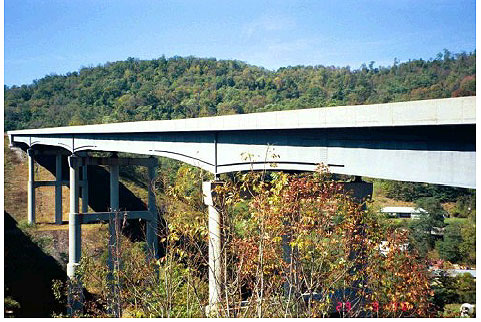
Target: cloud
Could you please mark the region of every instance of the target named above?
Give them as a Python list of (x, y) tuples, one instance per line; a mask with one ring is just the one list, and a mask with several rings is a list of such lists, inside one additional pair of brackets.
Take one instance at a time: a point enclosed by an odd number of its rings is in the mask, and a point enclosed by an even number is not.
[(290, 17), (282, 15), (263, 15), (263, 16), (245, 24), (242, 28), (242, 35), (248, 39), (252, 37), (257, 34), (263, 35), (263, 34), (271, 32), (282, 31), (293, 29), (296, 25), (295, 21)]
[(249, 47), (246, 51), (240, 54), (241, 59), (253, 64), (263, 66), (269, 69), (276, 69), (282, 66), (295, 65), (305, 63), (310, 57), (317, 46), (318, 41), (316, 39), (302, 38), (301, 39), (276, 41), (271, 39), (261, 42)]

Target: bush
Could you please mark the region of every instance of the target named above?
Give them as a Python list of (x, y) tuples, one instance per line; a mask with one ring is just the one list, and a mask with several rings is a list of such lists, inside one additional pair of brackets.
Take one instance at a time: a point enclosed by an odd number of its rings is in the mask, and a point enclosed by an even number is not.
[(456, 292), (459, 297), (459, 303), (465, 303), (476, 304), (476, 280), (472, 275), (468, 273), (464, 273), (456, 276), (455, 279), (455, 286)]
[(445, 229), (443, 240), (436, 243), (436, 247), (441, 258), (451, 262), (456, 263), (463, 259), (463, 255), (460, 251), (459, 247), (462, 241), (461, 229), (461, 225), (458, 223), (450, 223)]

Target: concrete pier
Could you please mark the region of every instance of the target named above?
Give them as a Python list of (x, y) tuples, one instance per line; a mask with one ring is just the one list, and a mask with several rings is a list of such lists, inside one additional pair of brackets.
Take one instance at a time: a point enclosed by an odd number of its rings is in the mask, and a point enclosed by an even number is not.
[[(152, 163), (152, 164), (148, 166), (148, 210), (151, 215), (151, 220), (148, 220), (146, 224), (146, 239), (148, 247), (149, 257), (156, 258), (158, 257), (158, 215), (156, 205), (154, 190), (155, 168), (156, 161)], [(154, 161), (156, 159), (150, 158)]]
[(28, 164), (28, 171), (29, 175), (28, 182), (28, 199), (27, 203), (28, 203), (27, 209), (28, 217), (28, 224), (36, 224), (35, 217), (35, 177), (34, 173), (35, 169), (34, 150), (30, 148), (27, 150)]
[[(108, 269), (107, 282), (109, 283), (111, 292), (110, 305), (110, 313), (116, 317), (121, 317), (120, 307), (118, 299), (118, 288), (117, 279), (115, 273), (116, 268), (118, 269), (119, 263), (115, 262), (119, 260), (119, 255), (118, 251), (119, 249), (121, 225), (123, 217), (120, 212), (119, 201), (119, 164), (114, 162), (110, 166), (110, 209), (111, 213), (109, 221), (109, 232), (108, 255), (107, 263)], [(116, 158), (112, 158), (112, 162), (116, 160)]]
[(88, 191), (88, 166), (86, 161), (85, 163), (82, 167), (82, 185), (81, 189), (82, 207), (82, 213), (87, 213), (88, 211), (88, 202), (89, 204), (88, 196), (89, 192)]
[(117, 245), (117, 236), (118, 222), (120, 221), (119, 204), (119, 165), (110, 165), (110, 210), (112, 214), (109, 223), (109, 233), (108, 256), (108, 262), (109, 274), (112, 274), (114, 267), (114, 261), (113, 256), (115, 253), (115, 248)]
[(213, 312), (221, 300), (222, 286), (221, 288), (222, 274), (222, 240), (221, 235), (222, 219), (219, 210), (216, 208), (214, 200), (214, 190), (216, 186), (224, 184), (223, 182), (217, 181), (210, 181), (208, 182), (203, 182), (204, 203), (208, 206), (208, 218), (209, 240), (209, 305), (207, 308), (207, 312)]
[(62, 224), (62, 155), (58, 152), (55, 157), (56, 157), (56, 171), (55, 178), (56, 176), (55, 185), (55, 224)]
[(70, 201), (69, 224), (69, 262), (67, 266), (67, 274), (70, 278), (74, 278), (76, 269), (80, 263), (81, 253), (81, 224), (79, 212), (79, 168), (80, 158), (74, 155), (69, 157), (70, 185)]

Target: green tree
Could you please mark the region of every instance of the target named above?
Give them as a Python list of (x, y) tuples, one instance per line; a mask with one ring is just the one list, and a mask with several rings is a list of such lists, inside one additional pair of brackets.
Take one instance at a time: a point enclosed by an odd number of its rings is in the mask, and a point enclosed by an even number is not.
[(461, 303), (467, 303), (476, 304), (476, 283), (475, 279), (471, 274), (467, 273), (463, 273), (455, 277), (455, 287)]
[(432, 233), (434, 228), (444, 228), (444, 219), (446, 212), (443, 208), (439, 200), (432, 197), (419, 199), (417, 202), (417, 208), (421, 208), (426, 212), (422, 212), (419, 219), (413, 219), (409, 225), (411, 243), (418, 251), (421, 256), (426, 256), (427, 253), (435, 247), (435, 237)]
[(460, 245), (463, 240), (461, 233), (461, 225), (458, 223), (450, 223), (445, 229), (443, 239), (436, 244), (440, 256), (444, 259), (451, 262), (456, 263), (463, 259), (463, 255), (460, 251)]
[(467, 223), (461, 227), (461, 231), (462, 241), (459, 246), (459, 250), (462, 255), (462, 259), (468, 264), (475, 265), (476, 263), (476, 225), (473, 223)]

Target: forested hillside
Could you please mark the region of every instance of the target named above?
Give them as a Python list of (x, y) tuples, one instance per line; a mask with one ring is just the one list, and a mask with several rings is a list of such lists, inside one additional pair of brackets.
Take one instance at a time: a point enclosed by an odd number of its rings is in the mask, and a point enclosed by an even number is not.
[(400, 63), (395, 60), (393, 66), (374, 68), (374, 61), (357, 69), (346, 67), (322, 66), (298, 66), (282, 68), (274, 72), (238, 61), (209, 59), (190, 57), (176, 57), (142, 61), (133, 58), (96, 67), (84, 68), (66, 75), (49, 75), (28, 85), (5, 87), (5, 130), (127, 121), (183, 118), (276, 110), (295, 109), (326, 106), (363, 104), (475, 95), (476, 53), (453, 54), (446, 50), (434, 59), (426, 60), (421, 59)]

